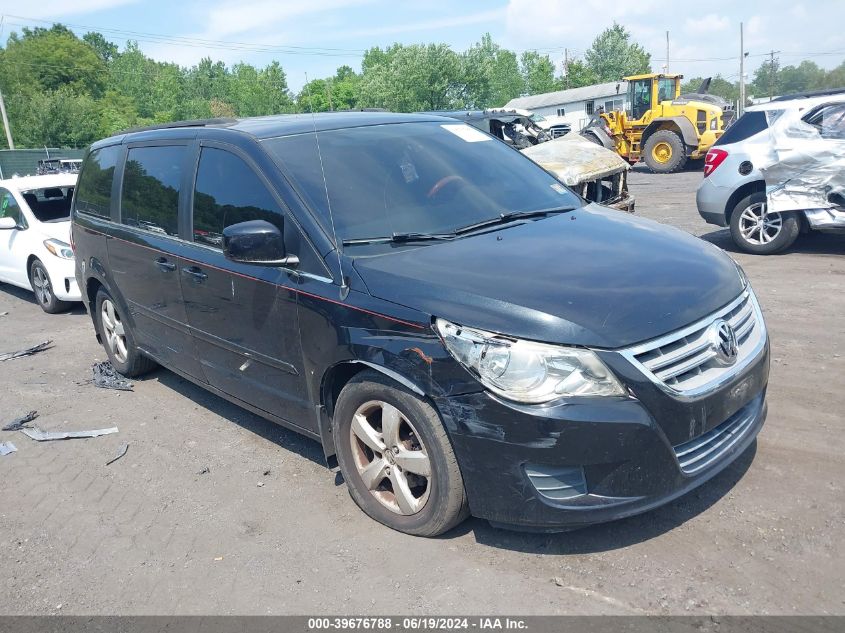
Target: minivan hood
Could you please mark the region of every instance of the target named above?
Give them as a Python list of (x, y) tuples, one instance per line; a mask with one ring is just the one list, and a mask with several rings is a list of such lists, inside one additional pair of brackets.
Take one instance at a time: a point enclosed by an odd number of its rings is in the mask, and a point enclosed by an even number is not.
[(464, 325), (533, 340), (605, 348), (624, 347), (678, 329), (708, 315), (737, 297), (744, 288), (734, 262), (716, 247), (678, 229), (591, 204), (585, 208), (465, 238), (354, 259), (354, 266), (374, 296)]

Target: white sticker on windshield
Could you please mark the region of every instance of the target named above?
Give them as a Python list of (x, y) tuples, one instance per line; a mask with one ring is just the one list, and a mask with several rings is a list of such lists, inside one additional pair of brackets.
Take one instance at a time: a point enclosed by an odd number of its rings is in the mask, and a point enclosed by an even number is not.
[(550, 186), (553, 190), (562, 195), (566, 194), (566, 188), (562, 185), (558, 183), (554, 183), (550, 185)]
[(492, 137), (486, 135), (477, 129), (465, 124), (442, 124), (441, 127), (454, 134), (467, 142), (476, 142), (492, 140)]

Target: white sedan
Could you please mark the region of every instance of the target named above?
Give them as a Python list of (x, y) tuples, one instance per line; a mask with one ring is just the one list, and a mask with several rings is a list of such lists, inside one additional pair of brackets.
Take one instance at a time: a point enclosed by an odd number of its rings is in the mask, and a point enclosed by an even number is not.
[(70, 204), (78, 174), (62, 173), (47, 175), (17, 177), (0, 181), (0, 281), (34, 291), (37, 301), (46, 313), (55, 313), (68, 309), (71, 302), (81, 301), (80, 291), (74, 275), (74, 257), (70, 243)]

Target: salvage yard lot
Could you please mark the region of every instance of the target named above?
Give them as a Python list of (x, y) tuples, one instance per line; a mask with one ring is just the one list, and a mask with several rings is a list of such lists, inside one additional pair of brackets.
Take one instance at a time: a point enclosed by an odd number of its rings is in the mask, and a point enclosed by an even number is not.
[[(845, 590), (841, 546), (845, 539), (845, 292), (845, 238), (820, 235), (804, 237), (784, 256), (758, 257), (735, 253), (727, 231), (706, 225), (696, 214), (694, 196), (700, 172), (656, 176), (636, 169), (630, 178), (638, 214), (684, 229), (727, 249), (744, 266), (762, 304), (773, 343), (768, 420), (756, 444), (723, 474), (684, 498), (648, 514), (571, 533), (546, 535), (501, 531), (473, 518), (440, 539), (421, 539), (394, 532), (370, 520), (352, 503), (340, 478), (324, 468), (320, 445), (246, 412), (162, 369), (136, 381), (134, 392), (105, 391), (86, 383), (92, 363), (105, 358), (83, 309), (56, 316), (45, 315), (28, 294), (4, 285), (0, 292), (0, 353), (54, 339), (54, 348), (36, 355), (0, 363), (3, 386), (0, 423), (37, 408), (40, 428), (57, 431), (117, 426), (120, 433), (97, 438), (37, 443), (19, 433), (0, 433), (0, 441), (13, 441), (19, 452), (0, 458), (0, 613), (153, 614), (463, 613), (558, 614), (700, 613), (845, 614)], [(129, 443), (128, 454), (107, 467), (123, 443)], [(563, 255), (549, 266), (578, 266)]]

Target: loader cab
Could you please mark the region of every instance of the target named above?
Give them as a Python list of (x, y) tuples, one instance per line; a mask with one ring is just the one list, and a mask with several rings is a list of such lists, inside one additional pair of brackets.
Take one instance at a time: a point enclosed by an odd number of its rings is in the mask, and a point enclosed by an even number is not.
[(628, 77), (624, 78), (628, 83), (628, 101), (629, 105), (628, 118), (633, 121), (640, 121), (651, 111), (663, 103), (675, 99), (680, 93), (680, 85), (681, 75), (648, 74)]

